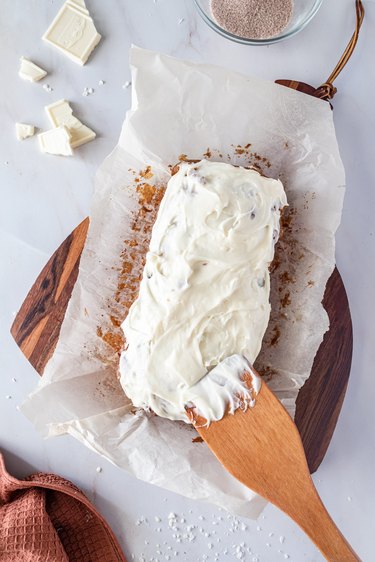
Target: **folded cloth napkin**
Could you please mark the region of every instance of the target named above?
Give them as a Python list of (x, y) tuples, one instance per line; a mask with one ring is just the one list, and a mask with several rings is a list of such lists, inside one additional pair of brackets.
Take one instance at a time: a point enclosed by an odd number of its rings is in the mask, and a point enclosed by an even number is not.
[(0, 456), (0, 562), (127, 562), (110, 527), (82, 492), (72, 483), (54, 474), (40, 473), (34, 474), (23, 480), (18, 480), (7, 473), (1, 453)]

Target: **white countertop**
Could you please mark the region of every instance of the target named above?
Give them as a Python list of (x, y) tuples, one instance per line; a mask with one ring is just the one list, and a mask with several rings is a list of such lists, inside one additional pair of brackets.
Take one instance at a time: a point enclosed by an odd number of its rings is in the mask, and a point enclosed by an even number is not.
[[(186, 499), (136, 480), (68, 437), (44, 441), (16, 407), (36, 385), (36, 374), (17, 348), (8, 331), (13, 318), (28, 290), (50, 255), (77, 224), (88, 214), (95, 170), (116, 144), (125, 112), (130, 106), (130, 89), (121, 87), (129, 79), (128, 50), (131, 43), (183, 58), (216, 64), (269, 79), (292, 78), (318, 85), (326, 79), (345, 46), (354, 26), (354, 0), (326, 0), (315, 20), (301, 33), (289, 41), (269, 47), (247, 47), (228, 42), (211, 31), (195, 12), (192, 0), (90, 0), (87, 3), (103, 40), (83, 69), (40, 40), (62, 2), (58, 0), (30, 1), (2, 0), (2, 15), (0, 25), (1, 95), (0, 178), (1, 194), (0, 217), (0, 329), (2, 366), (0, 381), (0, 444), (9, 470), (17, 476), (23, 476), (35, 470), (56, 472), (73, 481), (87, 493), (111, 524), (130, 560), (164, 560), (168, 558), (193, 562), (206, 560), (233, 561), (242, 549), (245, 561), (274, 562), (282, 560), (318, 562), (323, 559), (315, 548), (286, 516), (269, 505), (257, 522), (242, 519), (238, 524), (215, 507)], [(374, 47), (372, 42), (375, 2), (366, 0), (367, 14), (357, 50), (337, 83), (338, 93), (333, 105), (337, 134), (347, 174), (347, 191), (342, 223), (337, 238), (337, 262), (347, 288), (354, 325), (354, 351), (352, 373), (345, 403), (328, 453), (314, 480), (329, 511), (362, 559), (368, 562), (375, 560), (375, 548), (372, 535), (375, 516), (374, 442), (375, 412), (374, 344), (375, 276), (375, 174), (373, 165), (375, 118), (372, 96), (375, 85)], [(31, 123), (41, 128), (49, 128), (43, 106), (63, 97), (73, 102), (77, 115), (98, 133), (97, 140), (77, 150), (73, 159), (40, 154), (35, 138), (19, 143), (15, 137), (15, 121)], [(49, 75), (42, 83), (30, 84), (18, 78), (18, 59), (22, 54), (49, 70)], [(170, 511), (187, 520), (180, 526), (197, 525), (195, 542), (178, 542), (166, 522)], [(84, 87), (94, 87), (93, 95), (82, 97)], [(49, 94), (42, 87), (46, 82), (54, 89)], [(143, 515), (149, 521), (137, 525)]]

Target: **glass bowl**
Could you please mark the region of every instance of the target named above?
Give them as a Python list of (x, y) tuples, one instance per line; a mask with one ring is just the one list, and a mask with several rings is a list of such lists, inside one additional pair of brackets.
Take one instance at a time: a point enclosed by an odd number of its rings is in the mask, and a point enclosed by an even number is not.
[(264, 39), (248, 38), (237, 36), (227, 31), (216, 22), (212, 14), (211, 7), (211, 0), (194, 0), (198, 11), (204, 20), (211, 28), (224, 37), (236, 42), (249, 45), (265, 45), (278, 42), (293, 36), (303, 29), (312, 19), (318, 11), (321, 5), (323, 0), (294, 0), (294, 10), (290, 21), (287, 26), (279, 35)]

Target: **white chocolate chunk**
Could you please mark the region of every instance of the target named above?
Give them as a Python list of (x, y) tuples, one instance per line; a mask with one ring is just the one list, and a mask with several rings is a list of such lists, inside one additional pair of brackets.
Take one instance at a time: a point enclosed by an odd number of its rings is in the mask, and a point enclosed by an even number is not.
[(70, 0), (70, 3), (80, 7), (87, 11), (87, 13), (88, 13), (85, 2), (84, 0)]
[(73, 153), (70, 143), (70, 134), (68, 128), (62, 125), (63, 126), (58, 127), (42, 133), (38, 135), (39, 144), (42, 152), (57, 155), (71, 156)]
[(21, 123), (16, 123), (16, 135), (18, 140), (23, 140), (25, 139), (33, 136), (35, 132), (35, 127), (32, 125)]
[(101, 39), (101, 35), (97, 31), (88, 11), (85, 6), (84, 2), (77, 0), (67, 0), (63, 5), (50, 26), (43, 36), (42, 39), (54, 46), (75, 62), (79, 64), (84, 65), (92, 52)]
[(47, 75), (47, 71), (46, 71), (31, 61), (24, 57), (20, 57), (20, 63), (19, 76), (23, 79), (33, 82), (39, 81)]
[(45, 109), (52, 126), (56, 128), (63, 125), (69, 130), (70, 136), (70, 143), (72, 148), (76, 148), (96, 138), (96, 133), (80, 121), (73, 115), (73, 111), (68, 101), (63, 99), (45, 107)]

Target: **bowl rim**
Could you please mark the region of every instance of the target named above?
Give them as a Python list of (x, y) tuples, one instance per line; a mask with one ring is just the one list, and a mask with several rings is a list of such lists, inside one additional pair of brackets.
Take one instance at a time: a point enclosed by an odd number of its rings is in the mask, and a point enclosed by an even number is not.
[(194, 3), (202, 19), (215, 31), (220, 35), (234, 42), (247, 45), (268, 45), (282, 41), (294, 36), (306, 27), (318, 12), (324, 0), (316, 0), (313, 6), (306, 16), (306, 17), (300, 25), (291, 30), (286, 33), (283, 33), (277, 36), (263, 39), (254, 39), (242, 37), (234, 34), (226, 30), (217, 23), (214, 19), (209, 16), (199, 2), (199, 0), (194, 0)]

